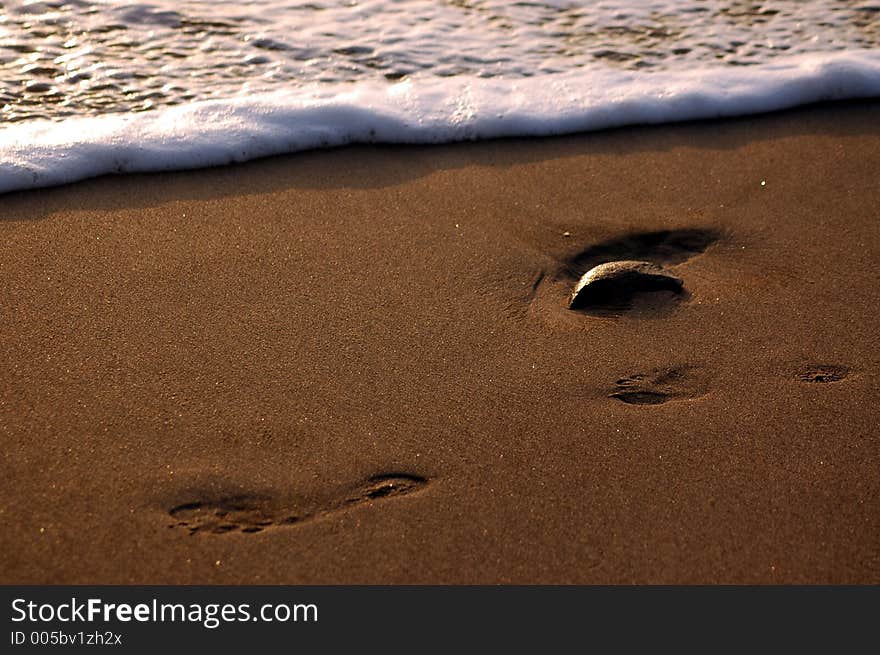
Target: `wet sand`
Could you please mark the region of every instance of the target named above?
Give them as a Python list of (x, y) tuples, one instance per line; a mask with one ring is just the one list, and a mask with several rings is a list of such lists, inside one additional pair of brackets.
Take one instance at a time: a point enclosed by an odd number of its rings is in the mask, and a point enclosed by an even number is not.
[[(4, 444), (0, 477), (0, 583), (880, 583), (880, 350), (878, 346), (880, 235), (880, 104), (852, 103), (737, 120), (620, 130), (561, 138), (423, 147), (359, 147), (294, 155), (213, 170), (107, 178), (4, 197), (0, 214), (0, 433)], [(684, 283), (683, 296), (611, 312), (571, 311), (567, 299), (582, 269), (606, 258), (657, 261)]]

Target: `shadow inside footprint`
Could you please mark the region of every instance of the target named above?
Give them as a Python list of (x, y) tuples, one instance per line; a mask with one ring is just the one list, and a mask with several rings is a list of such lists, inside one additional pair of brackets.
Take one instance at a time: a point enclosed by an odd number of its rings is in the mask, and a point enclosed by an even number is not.
[(661, 311), (671, 303), (686, 298), (689, 294), (684, 290), (682, 280), (672, 275), (660, 267), (649, 262), (637, 261), (616, 261), (598, 265), (586, 273), (576, 284), (569, 301), (569, 309), (596, 314), (618, 313), (635, 309)]
[(565, 260), (561, 272), (568, 277), (578, 279), (586, 272), (601, 263), (620, 260), (642, 260), (665, 265), (672, 265), (682, 263), (703, 252), (720, 238), (720, 232), (714, 229), (688, 228), (684, 229), (633, 233), (607, 240), (593, 245)]
[(645, 405), (657, 405), (671, 401), (698, 397), (705, 394), (708, 387), (704, 370), (691, 365), (678, 365), (673, 367), (654, 369), (647, 373), (638, 373), (617, 380), (609, 396), (626, 404)]
[(795, 375), (795, 379), (802, 382), (811, 383), (831, 383), (840, 381), (844, 379), (849, 375), (850, 371), (849, 367), (838, 365), (809, 365), (799, 370)]
[(621, 390), (611, 394), (610, 396), (628, 404), (661, 404), (668, 401), (672, 398), (666, 393), (658, 392), (631, 390)]
[(402, 473), (375, 475), (354, 488), (328, 501), (309, 505), (289, 498), (260, 495), (233, 495), (195, 501), (177, 505), (167, 511), (174, 520), (168, 527), (185, 529), (191, 534), (205, 534), (216, 535), (234, 533), (252, 534), (271, 529), (295, 525), (362, 504), (408, 494), (418, 491), (428, 484), (428, 480), (420, 476)]
[(386, 474), (372, 477), (344, 502), (348, 505), (355, 504), (377, 499), (405, 495), (416, 491), (427, 484), (427, 479), (409, 474)]

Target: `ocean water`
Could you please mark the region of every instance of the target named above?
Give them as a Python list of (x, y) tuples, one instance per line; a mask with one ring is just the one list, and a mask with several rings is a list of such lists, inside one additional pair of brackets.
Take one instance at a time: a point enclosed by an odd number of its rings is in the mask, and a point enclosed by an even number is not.
[(880, 95), (880, 3), (857, 0), (780, 0), (767, 2), (640, 0), (506, 2), (491, 0), (168, 1), (135, 3), (112, 0), (0, 2), (0, 191), (64, 183), (109, 172), (167, 170), (221, 164), (285, 152), (357, 142), (429, 143), (508, 136), (537, 136), (626, 125), (757, 113), (816, 101)]

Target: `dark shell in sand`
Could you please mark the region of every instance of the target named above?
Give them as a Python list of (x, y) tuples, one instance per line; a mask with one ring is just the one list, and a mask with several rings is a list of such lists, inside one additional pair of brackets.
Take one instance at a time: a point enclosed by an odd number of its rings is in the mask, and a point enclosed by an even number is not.
[(669, 291), (678, 294), (683, 292), (683, 282), (658, 265), (649, 262), (624, 260), (604, 263), (594, 267), (581, 277), (570, 296), (569, 309), (597, 309), (613, 307), (624, 307), (630, 304), (637, 295), (660, 291)]

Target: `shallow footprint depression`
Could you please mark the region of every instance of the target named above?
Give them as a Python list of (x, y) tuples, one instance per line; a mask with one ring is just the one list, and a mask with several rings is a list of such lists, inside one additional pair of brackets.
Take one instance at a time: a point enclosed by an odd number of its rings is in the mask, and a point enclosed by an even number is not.
[(705, 394), (708, 389), (707, 373), (703, 368), (688, 364), (675, 365), (675, 366), (656, 368), (643, 373), (635, 373), (617, 380), (608, 397), (627, 404), (640, 405), (659, 405), (670, 401), (696, 398)]
[(336, 494), (335, 498), (316, 504), (309, 505), (295, 498), (269, 495), (232, 495), (183, 503), (171, 508), (168, 513), (174, 520), (168, 527), (186, 529), (191, 535), (200, 534), (258, 533), (268, 529), (289, 527), (357, 506), (411, 494), (424, 488), (429, 482), (425, 477), (405, 473), (390, 473), (371, 477), (348, 492)]

